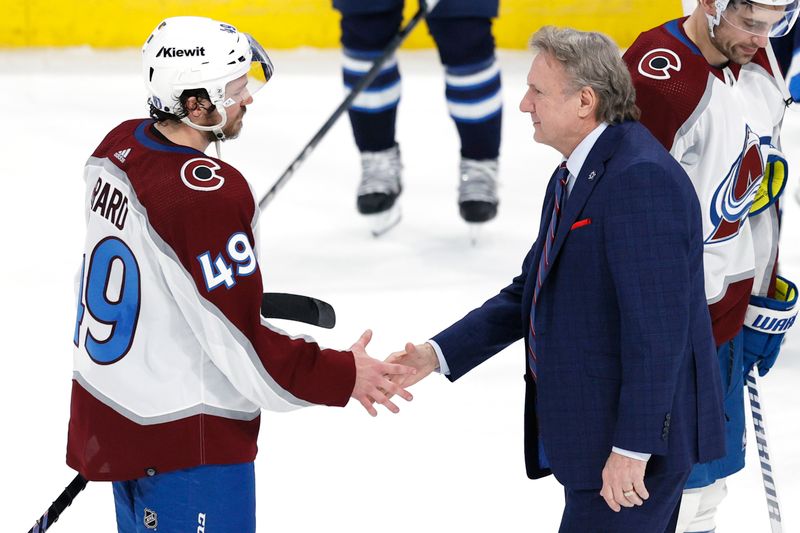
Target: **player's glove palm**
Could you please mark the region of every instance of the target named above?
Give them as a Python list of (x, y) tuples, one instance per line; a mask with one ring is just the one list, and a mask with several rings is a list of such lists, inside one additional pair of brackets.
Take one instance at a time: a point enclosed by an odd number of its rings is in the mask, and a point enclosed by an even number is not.
[(783, 153), (776, 148), (770, 145), (762, 146), (762, 153), (765, 164), (764, 175), (761, 184), (749, 211), (750, 216), (755, 215), (763, 211), (775, 203), (783, 192), (786, 186), (788, 171), (788, 167), (786, 159)]

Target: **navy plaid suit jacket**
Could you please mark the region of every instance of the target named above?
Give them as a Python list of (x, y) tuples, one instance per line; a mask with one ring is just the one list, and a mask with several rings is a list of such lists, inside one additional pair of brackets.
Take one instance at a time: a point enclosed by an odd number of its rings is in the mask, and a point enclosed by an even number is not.
[[(576, 490), (602, 487), (601, 473), (612, 446), (652, 454), (647, 474), (687, 471), (693, 463), (711, 460), (724, 454), (722, 387), (704, 291), (703, 246), (700, 206), (687, 174), (645, 127), (634, 121), (607, 127), (592, 149), (564, 207), (552, 251), (553, 263), (543, 283), (536, 308), (538, 379), (535, 383), (526, 372), (525, 449), (527, 472), (532, 479), (552, 473), (539, 467), (537, 439), (541, 435), (553, 475), (565, 486)], [(433, 338), (443, 350), (453, 381), (520, 338), (527, 343), (535, 270), (542, 251), (543, 235), (553, 206), (554, 182), (552, 177), (545, 195), (539, 236), (523, 262), (521, 273), (506, 288)]]

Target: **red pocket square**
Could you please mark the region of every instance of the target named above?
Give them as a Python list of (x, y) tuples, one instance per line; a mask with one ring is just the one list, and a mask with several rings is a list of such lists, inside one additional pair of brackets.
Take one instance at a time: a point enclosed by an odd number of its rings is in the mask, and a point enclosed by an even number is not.
[(588, 218), (580, 220), (577, 221), (571, 226), (570, 231), (574, 230), (581, 227), (586, 226), (591, 224), (591, 218)]

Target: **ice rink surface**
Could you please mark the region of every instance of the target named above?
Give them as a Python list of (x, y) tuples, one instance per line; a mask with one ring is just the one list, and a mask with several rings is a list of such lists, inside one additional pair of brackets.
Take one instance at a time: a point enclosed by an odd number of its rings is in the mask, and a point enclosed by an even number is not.
[[(445, 106), (443, 76), (434, 51), (400, 53), (403, 88), (397, 133), (405, 163), (402, 224), (377, 241), (354, 210), (359, 161), (347, 119), (341, 120), (262, 215), (260, 250), (265, 290), (311, 294), (334, 304), (339, 322), (333, 331), (285, 323), (286, 330), (309, 333), (327, 347), (347, 348), (366, 327), (376, 331), (368, 351), (381, 359), (408, 341), (422, 342), (491, 296), (515, 275), (536, 234), (545, 182), (561, 158), (554, 150), (533, 143), (530, 119), (517, 110), (530, 60), (528, 52), (499, 52), (505, 94), (499, 217), (484, 228), (478, 246), (471, 246), (456, 207), (458, 140)], [(6, 138), (0, 145), (2, 245), (2, 328), (4, 372), (0, 387), (2, 531), (25, 532), (74, 475), (64, 462), (69, 403), (75, 311), (73, 278), (81, 262), (83, 235), (83, 163), (107, 132), (124, 119), (146, 116), (145, 98), (137, 51), (107, 52), (80, 50), (0, 53), (0, 89)], [(372, 420), (357, 402), (340, 409), (317, 407), (287, 414), (264, 412), (256, 466), (259, 531), (284, 533), (529, 532), (556, 532), (563, 506), (563, 491), (552, 477), (534, 482), (525, 478), (522, 448), (524, 351), (518, 342), (454, 384), (436, 374), (412, 389), (416, 399), (395, 416), (384, 410)], [(301, 50), (275, 53), (276, 75), (248, 110), (241, 139), (224, 145), (223, 157), (243, 172), (259, 195), (266, 191), (343, 98), (337, 51)], [(800, 532), (800, 330), (791, 330), (774, 370), (760, 383), (786, 532)], [(729, 480), (730, 494), (720, 509), (719, 533), (770, 531), (753, 438), (750, 434), (747, 467)], [(800, 281), (800, 206), (793, 200), (800, 162), (800, 112), (788, 112), (783, 137), (792, 172), (785, 203), (780, 270), (788, 278)], [(113, 501), (108, 483), (91, 483), (51, 531), (90, 533), (115, 531)]]

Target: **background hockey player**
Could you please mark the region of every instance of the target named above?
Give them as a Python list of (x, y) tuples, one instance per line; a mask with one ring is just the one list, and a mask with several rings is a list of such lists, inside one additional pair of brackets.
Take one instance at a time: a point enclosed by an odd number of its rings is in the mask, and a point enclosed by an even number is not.
[(702, 532), (714, 530), (714, 513), (726, 493), (725, 478), (744, 467), (744, 434), (743, 376), (755, 363), (763, 376), (774, 363), (797, 297), (794, 284), (777, 275), (779, 216), (778, 198), (785, 187), (786, 162), (780, 151), (780, 129), (789, 93), (768, 42), (770, 37), (782, 37), (792, 28), (797, 16), (797, 0), (700, 0), (689, 17), (673, 21), (642, 34), (624, 55), (635, 84), (643, 122), (682, 165), (691, 178), (703, 209), (705, 288), (725, 391), (726, 425), (726, 457), (694, 468), (683, 497), (678, 531)]
[(800, 33), (797, 32), (796, 24), (787, 35), (776, 39), (771, 39), (771, 43), (777, 59), (783, 73), (786, 79), (788, 88), (794, 102), (800, 101)]
[[(772, 47), (788, 86), (791, 96), (795, 102), (800, 101), (800, 35), (796, 30), (796, 25), (793, 25), (787, 33), (771, 39)], [(697, 0), (683, 0), (684, 13), (689, 16), (694, 10), (697, 4)]]
[[(786, 79), (789, 93), (794, 103), (800, 102), (800, 34), (797, 30), (796, 24), (787, 35), (779, 38), (773, 39), (771, 41), (777, 60)], [(794, 198), (800, 204), (800, 188), (795, 188)]]
[(129, 120), (112, 129), (86, 163), (86, 233), (84, 261), (80, 277), (74, 343), (74, 373), (67, 462), (89, 480), (112, 480), (119, 532), (157, 530), (168, 532), (200, 530), (237, 533), (255, 531), (254, 461), (261, 408), (285, 411), (313, 404), (343, 406), (354, 396), (374, 415), (373, 399), (396, 413), (397, 409), (379, 389), (411, 398), (382, 376), (411, 369), (379, 362), (366, 355), (369, 330), (346, 352), (321, 348), (309, 337), (289, 337), (259, 317), (262, 287), (255, 234), (258, 212), (248, 183), (231, 165), (203, 153), (210, 143), (237, 137), (252, 94), (272, 76), (272, 65), (263, 48), (253, 38), (224, 23), (205, 18), (180, 17), (163, 20), (143, 46), (143, 70), (153, 119)]
[[(501, 81), (492, 32), (492, 18), (497, 16), (498, 0), (440, 0), (426, 17), (428, 28), (436, 44), (445, 72), (447, 104), (461, 141), (461, 158), (458, 176), (458, 203), (461, 217), (469, 223), (482, 223), (495, 218), (498, 207), (497, 181), (502, 111)], [(362, 174), (357, 193), (357, 208), (361, 214), (369, 217), (373, 233), (380, 235), (399, 221), (400, 212), (397, 200), (402, 191), (402, 164), (399, 146), (395, 139), (395, 122), (401, 94), (401, 76), (396, 59), (392, 56), (384, 65), (379, 75), (354, 102), (349, 113), (356, 144), (361, 154)], [(333, 5), (342, 13), (341, 34), (344, 56), (343, 75), (345, 87), (350, 88), (369, 70), (373, 61), (397, 33), (402, 21), (403, 0), (334, 0)]]

